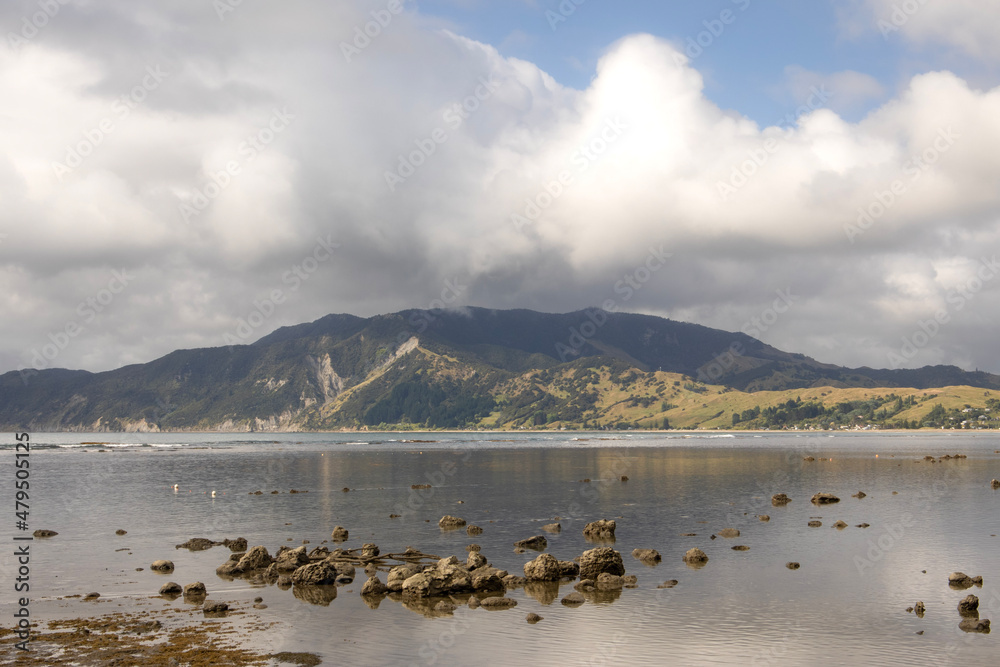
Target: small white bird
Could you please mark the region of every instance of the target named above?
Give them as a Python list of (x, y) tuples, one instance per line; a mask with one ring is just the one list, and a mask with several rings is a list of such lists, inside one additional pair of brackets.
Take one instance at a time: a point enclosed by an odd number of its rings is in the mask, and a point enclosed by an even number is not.
[(173, 487), (172, 487), (175, 492), (177, 492), (179, 488), (179, 486), (178, 484), (174, 484)]
[(216, 492), (214, 489), (211, 493), (211, 497), (216, 497)]

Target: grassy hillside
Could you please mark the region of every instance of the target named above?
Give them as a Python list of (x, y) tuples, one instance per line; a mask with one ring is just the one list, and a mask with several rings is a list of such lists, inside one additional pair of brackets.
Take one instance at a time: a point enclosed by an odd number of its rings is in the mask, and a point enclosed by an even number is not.
[(176, 351), (152, 362), (100, 373), (54, 369), (0, 375), (0, 428), (11, 430), (157, 431), (162, 430), (282, 431), (299, 430), (481, 428), (665, 428), (742, 429), (899, 427), (997, 427), (999, 376), (942, 366), (903, 371), (841, 368), (777, 350), (746, 336), (648, 316), (588, 311), (558, 315), (521, 311), (466, 310), (459, 312), (408, 311), (365, 319), (335, 314), (311, 323), (279, 330), (251, 345)]

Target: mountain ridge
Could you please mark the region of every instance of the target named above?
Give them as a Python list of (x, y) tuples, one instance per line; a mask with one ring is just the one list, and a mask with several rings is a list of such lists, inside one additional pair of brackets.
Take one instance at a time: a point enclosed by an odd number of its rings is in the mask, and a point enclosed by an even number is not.
[[(15, 371), (0, 375), (0, 428), (43, 430), (327, 430), (418, 424), (433, 428), (535, 426), (541, 417), (571, 426), (606, 422), (616, 403), (604, 403), (611, 393), (629, 391), (629, 377), (635, 397), (648, 413), (637, 421), (668, 418), (671, 410), (652, 411), (654, 402), (665, 407), (667, 379), (686, 396), (704, 394), (709, 386), (747, 394), (813, 389), (909, 389), (920, 391), (953, 386), (1000, 390), (1000, 376), (943, 365), (899, 370), (841, 367), (777, 349), (747, 335), (652, 316), (590, 309), (561, 314), (469, 307), (443, 311), (413, 309), (366, 318), (335, 313), (310, 322), (280, 328), (249, 344), (175, 351), (149, 362), (97, 373), (59, 369)], [(638, 394), (654, 391), (656, 399)]]

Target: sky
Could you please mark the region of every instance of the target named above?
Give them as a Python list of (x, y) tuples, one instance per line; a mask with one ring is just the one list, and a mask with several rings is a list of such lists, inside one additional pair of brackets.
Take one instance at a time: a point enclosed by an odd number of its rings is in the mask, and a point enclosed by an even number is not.
[(0, 371), (57, 367), (100, 371), (151, 360), (177, 349), (251, 342), (279, 327), (342, 312), (366, 316), (412, 308), (480, 306), (562, 312), (602, 306), (748, 333), (778, 348), (840, 365), (903, 368), (948, 364), (1000, 373), (995, 333), (1000, 327), (1000, 187), (1000, 4), (963, 0), (682, 0), (668, 3), (588, 0), (389, 0), (324, 2), (301, 0), (10, 0), (0, 10)]

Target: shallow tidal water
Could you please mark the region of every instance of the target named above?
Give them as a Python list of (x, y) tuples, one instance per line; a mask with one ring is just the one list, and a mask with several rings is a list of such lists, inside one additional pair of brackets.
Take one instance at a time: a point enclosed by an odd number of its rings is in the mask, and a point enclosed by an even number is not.
[[(269, 608), (251, 613), (275, 626), (246, 636), (246, 644), (266, 650), (316, 652), (328, 665), (485, 665), (533, 661), (540, 664), (717, 665), (998, 664), (1000, 635), (961, 633), (957, 602), (971, 592), (981, 598), (980, 617), (1000, 621), (1000, 494), (988, 482), (1000, 476), (1000, 435), (986, 433), (710, 435), (570, 433), (521, 434), (31, 434), (31, 529), (55, 529), (59, 536), (32, 542), (32, 614), (37, 621), (183, 604), (151, 599), (165, 581), (206, 583), (210, 601), (247, 603), (259, 594)], [(412, 547), (434, 555), (466, 557), (466, 545), (476, 542), (493, 565), (518, 575), (537, 552), (515, 553), (512, 542), (538, 534), (558, 516), (563, 532), (548, 536), (548, 553), (567, 561), (594, 547), (581, 536), (586, 522), (613, 518), (627, 573), (639, 576), (638, 588), (572, 609), (558, 601), (574, 589), (510, 591), (518, 606), (505, 612), (461, 607), (451, 616), (430, 618), (388, 598), (371, 610), (360, 597), (363, 571), (327, 605), (309, 604), (288, 591), (220, 579), (214, 571), (231, 553), (223, 546), (196, 553), (173, 547), (191, 538), (245, 538), (274, 552), (279, 546), (320, 545), (338, 524), (350, 530), (349, 548), (374, 541), (384, 554)], [(480, 536), (438, 529), (437, 520), (449, 513), (485, 529)], [(948, 574), (957, 570), (985, 577), (984, 587), (961, 592), (948, 587)], [(633, 548), (656, 548), (664, 560), (651, 568), (630, 556)], [(711, 560), (698, 570), (680, 560), (692, 546), (702, 548)], [(16, 566), (9, 549), (0, 562), (5, 592)], [(835, 493), (842, 502), (817, 508), (808, 501), (817, 492)], [(14, 609), (11, 593), (0, 596), (0, 616), (8, 628)], [(161, 557), (175, 562), (175, 573), (161, 576), (148, 567)], [(13, 457), (13, 434), (0, 436), (0, 456)], [(966, 454), (968, 458), (928, 463), (924, 455)], [(770, 497), (782, 491), (793, 499), (786, 507), (771, 507)], [(65, 597), (99, 590), (97, 604)], [(710, 538), (726, 527), (739, 529), (739, 538)], [(927, 606), (923, 619), (905, 610), (919, 600)], [(529, 611), (545, 618), (535, 626), (524, 622)], [(656, 587), (670, 578), (680, 582), (670, 590)], [(413, 491), (411, 485), (428, 483), (431, 490)]]

